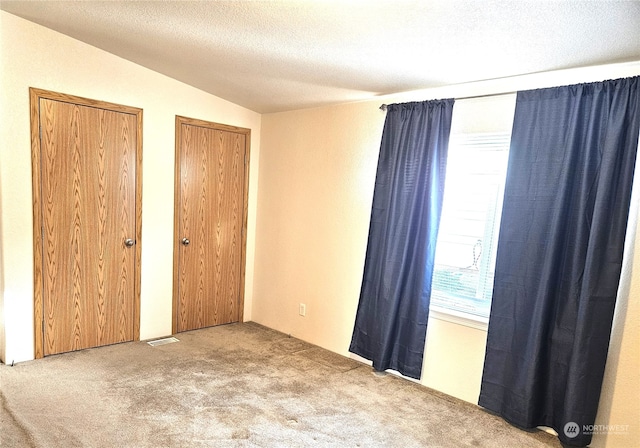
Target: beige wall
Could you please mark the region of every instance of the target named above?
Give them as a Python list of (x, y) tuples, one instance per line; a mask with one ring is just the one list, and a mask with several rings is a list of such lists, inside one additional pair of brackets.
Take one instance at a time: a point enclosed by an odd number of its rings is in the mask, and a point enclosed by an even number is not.
[[(503, 80), (445, 87), (382, 98), (370, 101), (264, 115), (262, 123), (260, 176), (258, 196), (253, 320), (344, 355), (349, 355), (348, 349), (356, 311), (363, 268), (378, 152), (385, 114), (377, 108), (383, 103), (503, 93), (512, 91), (640, 75), (640, 62), (533, 75)], [(606, 446), (640, 446), (637, 378), (640, 342), (638, 303), (640, 299), (640, 263), (636, 262), (628, 278), (632, 281), (630, 294), (621, 293), (615, 329), (621, 335), (613, 339), (598, 424), (636, 425), (625, 434), (608, 436)], [(429, 322), (422, 384), (477, 404), (484, 357), (486, 331), (431, 317)], [(306, 303), (308, 313), (303, 317), (298, 315), (299, 303)], [(604, 446), (605, 436), (594, 436), (594, 446)], [(640, 248), (640, 239), (636, 239), (630, 247)]]
[(254, 241), (261, 116), (253, 112), (68, 37), (4, 12), (0, 10), (1, 48), (0, 58), (1, 74), (0, 103), (2, 110), (0, 134), (0, 167), (2, 262), (3, 268), (0, 284), (3, 288), (0, 310), (4, 315), (2, 332), (5, 338), (3, 359), (10, 363), (33, 359), (33, 264), (29, 114), (29, 86), (143, 108), (143, 179), (141, 303), (141, 338), (146, 339), (171, 334), (173, 223), (174, 124), (175, 114), (252, 129), (246, 288), (245, 319), (251, 319)]
[[(370, 103), (362, 103), (268, 115), (263, 116), (262, 148), (268, 148), (267, 153), (261, 152), (261, 175), (266, 177), (259, 184), (255, 284), (259, 293), (254, 303), (253, 316), (258, 322), (342, 354), (347, 354), (362, 274), (378, 149), (385, 114)], [(306, 317), (299, 316), (298, 303), (307, 304)]]

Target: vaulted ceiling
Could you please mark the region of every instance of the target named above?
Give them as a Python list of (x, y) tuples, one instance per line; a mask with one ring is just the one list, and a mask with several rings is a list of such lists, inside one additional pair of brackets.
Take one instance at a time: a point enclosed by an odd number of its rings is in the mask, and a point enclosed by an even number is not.
[(1, 0), (0, 9), (60, 32), (255, 111), (265, 113), (311, 107), (418, 89), (560, 69), (627, 61), (640, 60), (640, 1), (601, 1), (385, 0), (172, 1), (23, 1)]

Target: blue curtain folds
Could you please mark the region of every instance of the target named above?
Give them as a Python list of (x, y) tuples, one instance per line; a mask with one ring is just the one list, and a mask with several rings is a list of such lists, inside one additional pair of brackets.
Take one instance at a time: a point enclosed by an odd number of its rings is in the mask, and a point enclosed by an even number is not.
[(479, 405), (500, 415), (509, 422), (524, 428), (546, 426), (554, 428), (565, 445), (586, 446), (592, 441), (589, 426), (594, 424), (602, 383), (621, 268), (640, 124), (640, 77), (595, 83), (520, 92), (517, 97), (495, 273), (495, 279)]
[(412, 378), (419, 378), (421, 373), (437, 234), (442, 204), (447, 152), (454, 99), (389, 105), (383, 132), (377, 171), (363, 279), (350, 351), (372, 361), (374, 369), (381, 371), (392, 369)]

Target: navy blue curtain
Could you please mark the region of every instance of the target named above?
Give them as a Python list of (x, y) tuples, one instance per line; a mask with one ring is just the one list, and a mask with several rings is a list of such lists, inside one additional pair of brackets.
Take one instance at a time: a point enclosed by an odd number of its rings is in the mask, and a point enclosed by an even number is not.
[(420, 379), (426, 331), (436, 240), (441, 211), (448, 144), (454, 99), (389, 105), (383, 132), (377, 171), (363, 279), (350, 351), (372, 361), (374, 369), (381, 371), (392, 369), (412, 378)]
[(592, 439), (588, 426), (594, 424), (602, 383), (621, 268), (640, 125), (640, 100), (639, 77), (595, 83), (521, 92), (517, 97), (496, 265), (494, 289), (488, 331), (487, 345), (479, 404), (519, 427), (548, 426), (556, 430), (562, 443), (573, 446), (587, 446)]

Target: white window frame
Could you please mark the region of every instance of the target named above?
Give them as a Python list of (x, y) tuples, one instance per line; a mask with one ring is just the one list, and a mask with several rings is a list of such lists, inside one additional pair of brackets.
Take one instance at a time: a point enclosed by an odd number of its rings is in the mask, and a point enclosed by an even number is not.
[[(436, 319), (450, 322), (486, 331), (488, 327), (489, 316), (483, 316), (471, 313), (464, 312), (459, 309), (445, 307), (438, 304), (430, 304), (430, 317)], [(485, 137), (490, 141), (495, 138), (495, 140), (507, 145), (507, 158), (508, 156), (508, 146), (510, 138), (510, 133), (506, 132), (501, 132), (497, 133), (484, 133), (456, 135), (455, 138), (460, 139), (465, 145), (477, 139), (479, 147)], [(496, 209), (494, 222), (494, 226), (497, 226), (495, 234), (492, 239), (493, 241), (488, 250), (495, 253), (497, 246), (498, 231), (502, 207), (502, 199), (504, 184), (504, 179), (498, 193), (500, 197), (498, 201), (495, 205)], [(440, 292), (440, 297), (447, 294)], [(506, 176), (506, 164), (505, 166), (505, 178)], [(495, 265), (491, 267), (495, 268)]]

